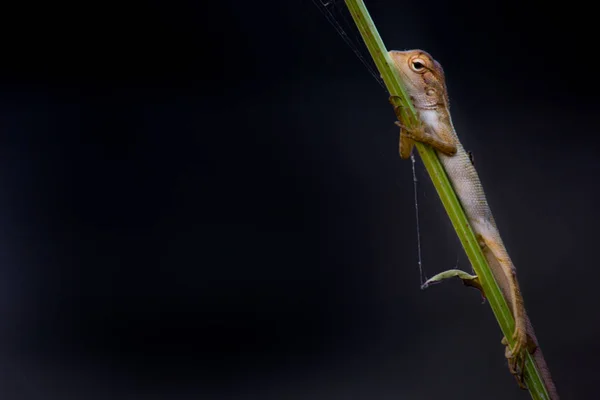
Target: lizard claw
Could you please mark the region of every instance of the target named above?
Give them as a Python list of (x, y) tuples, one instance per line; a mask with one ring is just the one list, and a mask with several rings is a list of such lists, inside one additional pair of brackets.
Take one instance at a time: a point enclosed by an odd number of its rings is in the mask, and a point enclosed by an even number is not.
[(393, 123), (405, 131), (408, 132), (408, 128), (399, 121), (396, 121)]
[(508, 361), (508, 367), (510, 372), (516, 379), (518, 384), (521, 389), (527, 389), (524, 380), (526, 353), (528, 349), (528, 336), (526, 331), (524, 318), (517, 318), (515, 328), (512, 337), (515, 343), (512, 349), (510, 348), (506, 337), (503, 337), (501, 343), (506, 346), (505, 355)]

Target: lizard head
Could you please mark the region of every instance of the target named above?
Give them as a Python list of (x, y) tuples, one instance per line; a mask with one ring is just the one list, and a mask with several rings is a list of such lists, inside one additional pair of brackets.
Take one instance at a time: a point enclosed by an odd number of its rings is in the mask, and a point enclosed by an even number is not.
[(422, 50), (409, 50), (405, 51), (390, 51), (389, 54), (396, 67), (403, 81), (405, 87), (416, 108), (435, 109), (441, 106), (448, 107), (449, 103), (446, 89), (444, 73), (441, 65), (436, 61), (426, 52)]

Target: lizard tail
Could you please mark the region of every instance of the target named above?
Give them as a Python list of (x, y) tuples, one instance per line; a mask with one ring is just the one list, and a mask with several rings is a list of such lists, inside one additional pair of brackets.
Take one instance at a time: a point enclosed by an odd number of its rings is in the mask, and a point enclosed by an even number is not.
[(542, 379), (548, 391), (551, 400), (559, 400), (559, 396), (555, 385), (553, 381), (551, 376), (550, 371), (547, 365), (541, 349), (536, 338), (533, 327), (528, 316), (526, 316), (527, 328), (528, 333), (533, 341), (536, 345), (536, 348), (532, 355), (536, 364), (537, 368), (540, 373)]

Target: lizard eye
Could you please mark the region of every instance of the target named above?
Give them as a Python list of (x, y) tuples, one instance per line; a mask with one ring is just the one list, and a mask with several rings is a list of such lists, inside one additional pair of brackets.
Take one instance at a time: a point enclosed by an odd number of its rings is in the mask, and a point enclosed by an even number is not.
[(411, 61), (410, 64), (411, 69), (416, 72), (423, 72), (425, 68), (425, 66), (424, 62), (420, 59), (419, 60), (418, 58)]

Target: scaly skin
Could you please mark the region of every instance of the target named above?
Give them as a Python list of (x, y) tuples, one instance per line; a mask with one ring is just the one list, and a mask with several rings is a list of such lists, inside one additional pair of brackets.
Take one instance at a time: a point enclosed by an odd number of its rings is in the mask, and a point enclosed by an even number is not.
[(525, 311), (523, 300), (516, 276), (516, 270), (503, 243), (485, 196), (481, 183), (470, 156), (462, 146), (452, 124), (449, 109), (449, 102), (442, 66), (427, 53), (421, 50), (391, 51), (389, 53), (403, 81), (422, 123), (421, 128), (409, 132), (402, 124), (402, 114), (400, 109), (395, 110), (400, 121), (396, 123), (401, 127), (399, 152), (402, 158), (409, 158), (415, 141), (426, 143), (436, 149), (441, 162), (463, 208), (496, 280), (511, 309), (515, 322), (515, 329), (513, 335), (515, 346), (510, 349), (505, 338), (501, 342), (507, 346), (505, 354), (509, 362), (509, 369), (518, 380), (520, 387), (524, 388), (522, 377), (525, 351), (531, 352), (549, 392), (552, 400), (558, 400), (559, 397), (540, 349), (529, 319)]

